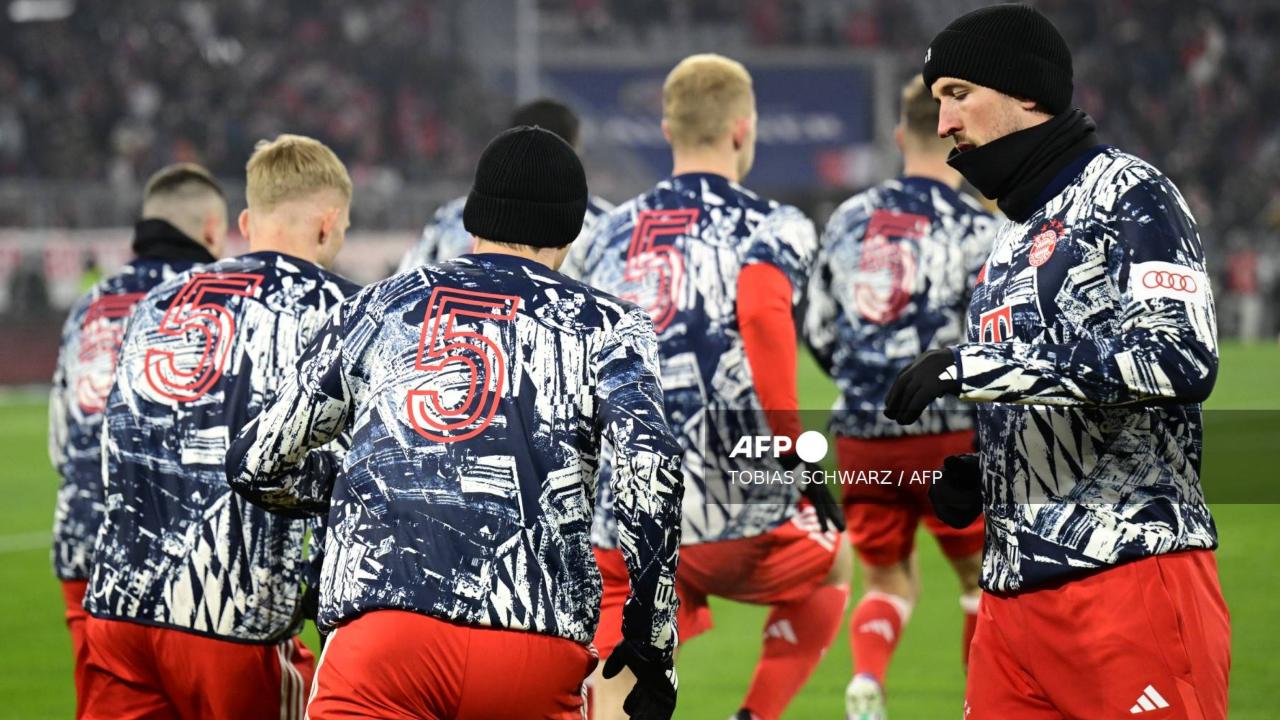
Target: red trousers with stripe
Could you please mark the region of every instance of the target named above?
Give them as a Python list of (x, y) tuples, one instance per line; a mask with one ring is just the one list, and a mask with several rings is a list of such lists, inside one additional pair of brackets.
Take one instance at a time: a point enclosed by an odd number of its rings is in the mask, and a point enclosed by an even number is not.
[(594, 669), (598, 658), (586, 647), (569, 639), (520, 631), (459, 625), (419, 613), (396, 610), (374, 610), (339, 626), (327, 641), (317, 669), (315, 688), (307, 708), (308, 720), (480, 720), (519, 719), (581, 720), (583, 716), (583, 683)]
[(76, 692), (76, 718), (82, 718), (85, 706), (85, 667), (88, 655), (87, 646), (85, 642), (85, 624), (89, 615), (83, 608), (83, 600), (87, 586), (87, 580), (63, 580), (62, 586), (65, 608), (65, 620), (72, 639), (74, 680)]
[(82, 717), (88, 720), (232, 720), (262, 719), (301, 720), (314, 668), (314, 657), (296, 637), (269, 645), (231, 642), (176, 630), (90, 616), (86, 622), (86, 708)]
[(1223, 720), (1227, 717), (1228, 677), (1230, 666), (1230, 619), (1219, 586), (1215, 557), (1211, 551), (1195, 550), (1146, 558), (1052, 586), (1011, 595), (984, 593), (970, 653), (964, 720), (1100, 720), (1127, 718), (1138, 720)]

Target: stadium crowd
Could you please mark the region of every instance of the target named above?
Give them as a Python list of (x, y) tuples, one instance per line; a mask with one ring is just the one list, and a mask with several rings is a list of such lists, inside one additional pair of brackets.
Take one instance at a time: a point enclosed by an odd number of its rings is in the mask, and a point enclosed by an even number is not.
[[(0, 20), (0, 179), (92, 181), (76, 193), (78, 211), (56, 193), (39, 193), (41, 202), (7, 199), (0, 213), (4, 225), (90, 227), (120, 223), (111, 198), (132, 196), (149, 172), (169, 161), (198, 160), (220, 177), (236, 177), (255, 140), (289, 130), (325, 138), (348, 163), (358, 188), (374, 187), (359, 222), (362, 229), (410, 229), (431, 211), (398, 211), (405, 186), (442, 181), (462, 186), (488, 133), (509, 109), (507, 99), (489, 88), (459, 51), (451, 2), (235, 1), (231, 2), (139, 0), (122, 6), (82, 3), (64, 21), (24, 23)], [(1267, 309), (1280, 305), (1280, 126), (1268, 80), (1280, 74), (1280, 53), (1270, 39), (1280, 28), (1280, 8), (1264, 2), (1179, 0), (1171, 3), (1036, 0), (1033, 4), (1058, 20), (1075, 53), (1078, 104), (1104, 128), (1103, 140), (1150, 159), (1178, 183), (1205, 232), (1212, 274), (1222, 290), (1223, 335), (1275, 336), (1280, 319)], [(661, 46), (681, 33), (727, 49), (776, 47), (855, 48), (890, 53), (901, 67), (913, 67), (940, 18), (981, 5), (980, 1), (752, 0), (745, 4), (720, 0), (539, 0), (543, 47)]]
[(473, 96), (466, 69), (448, 56), (449, 43), (431, 40), (447, 34), (447, 23), (436, 2), (269, 2), (262, 0), (175, 3), (149, 0), (121, 5), (82, 3), (69, 18), (58, 22), (0, 23), (0, 175), (109, 180), (133, 184), (167, 161), (198, 159), (219, 176), (237, 176), (255, 141), (288, 129), (325, 137), (349, 162), (356, 181), (385, 172), (407, 179), (466, 173), (486, 138), (470, 134), (475, 125), (461, 120), (485, 111), (485, 98)]

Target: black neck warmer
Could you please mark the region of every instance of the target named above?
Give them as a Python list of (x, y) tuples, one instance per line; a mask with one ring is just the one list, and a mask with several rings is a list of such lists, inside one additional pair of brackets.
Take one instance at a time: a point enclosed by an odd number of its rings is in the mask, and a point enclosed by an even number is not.
[(1039, 125), (1010, 134), (979, 147), (963, 152), (954, 149), (948, 159), (948, 164), (960, 173), (988, 199), (996, 199), (1001, 210), (1014, 222), (1023, 222), (1039, 209), (1039, 197), (1046, 185), (1081, 153), (1099, 144), (1095, 131), (1096, 123), (1080, 109), (1070, 109)]
[(133, 251), (138, 258), (185, 261), (200, 263), (214, 262), (216, 258), (202, 245), (166, 221), (158, 219), (145, 219), (136, 223), (132, 245)]

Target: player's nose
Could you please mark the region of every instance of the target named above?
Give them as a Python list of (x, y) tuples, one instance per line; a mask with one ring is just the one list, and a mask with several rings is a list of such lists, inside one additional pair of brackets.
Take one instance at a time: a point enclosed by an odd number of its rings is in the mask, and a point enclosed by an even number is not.
[(945, 138), (962, 129), (958, 114), (947, 100), (943, 100), (939, 108), (939, 116), (937, 128), (937, 133), (940, 138)]

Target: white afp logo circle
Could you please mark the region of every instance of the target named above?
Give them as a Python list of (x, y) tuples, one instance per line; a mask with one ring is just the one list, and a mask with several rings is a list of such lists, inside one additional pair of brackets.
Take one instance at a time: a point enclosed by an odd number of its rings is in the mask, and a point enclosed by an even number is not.
[(814, 430), (809, 430), (800, 434), (796, 441), (796, 454), (802, 461), (814, 463), (818, 463), (826, 457), (829, 448), (827, 439), (822, 433)]

